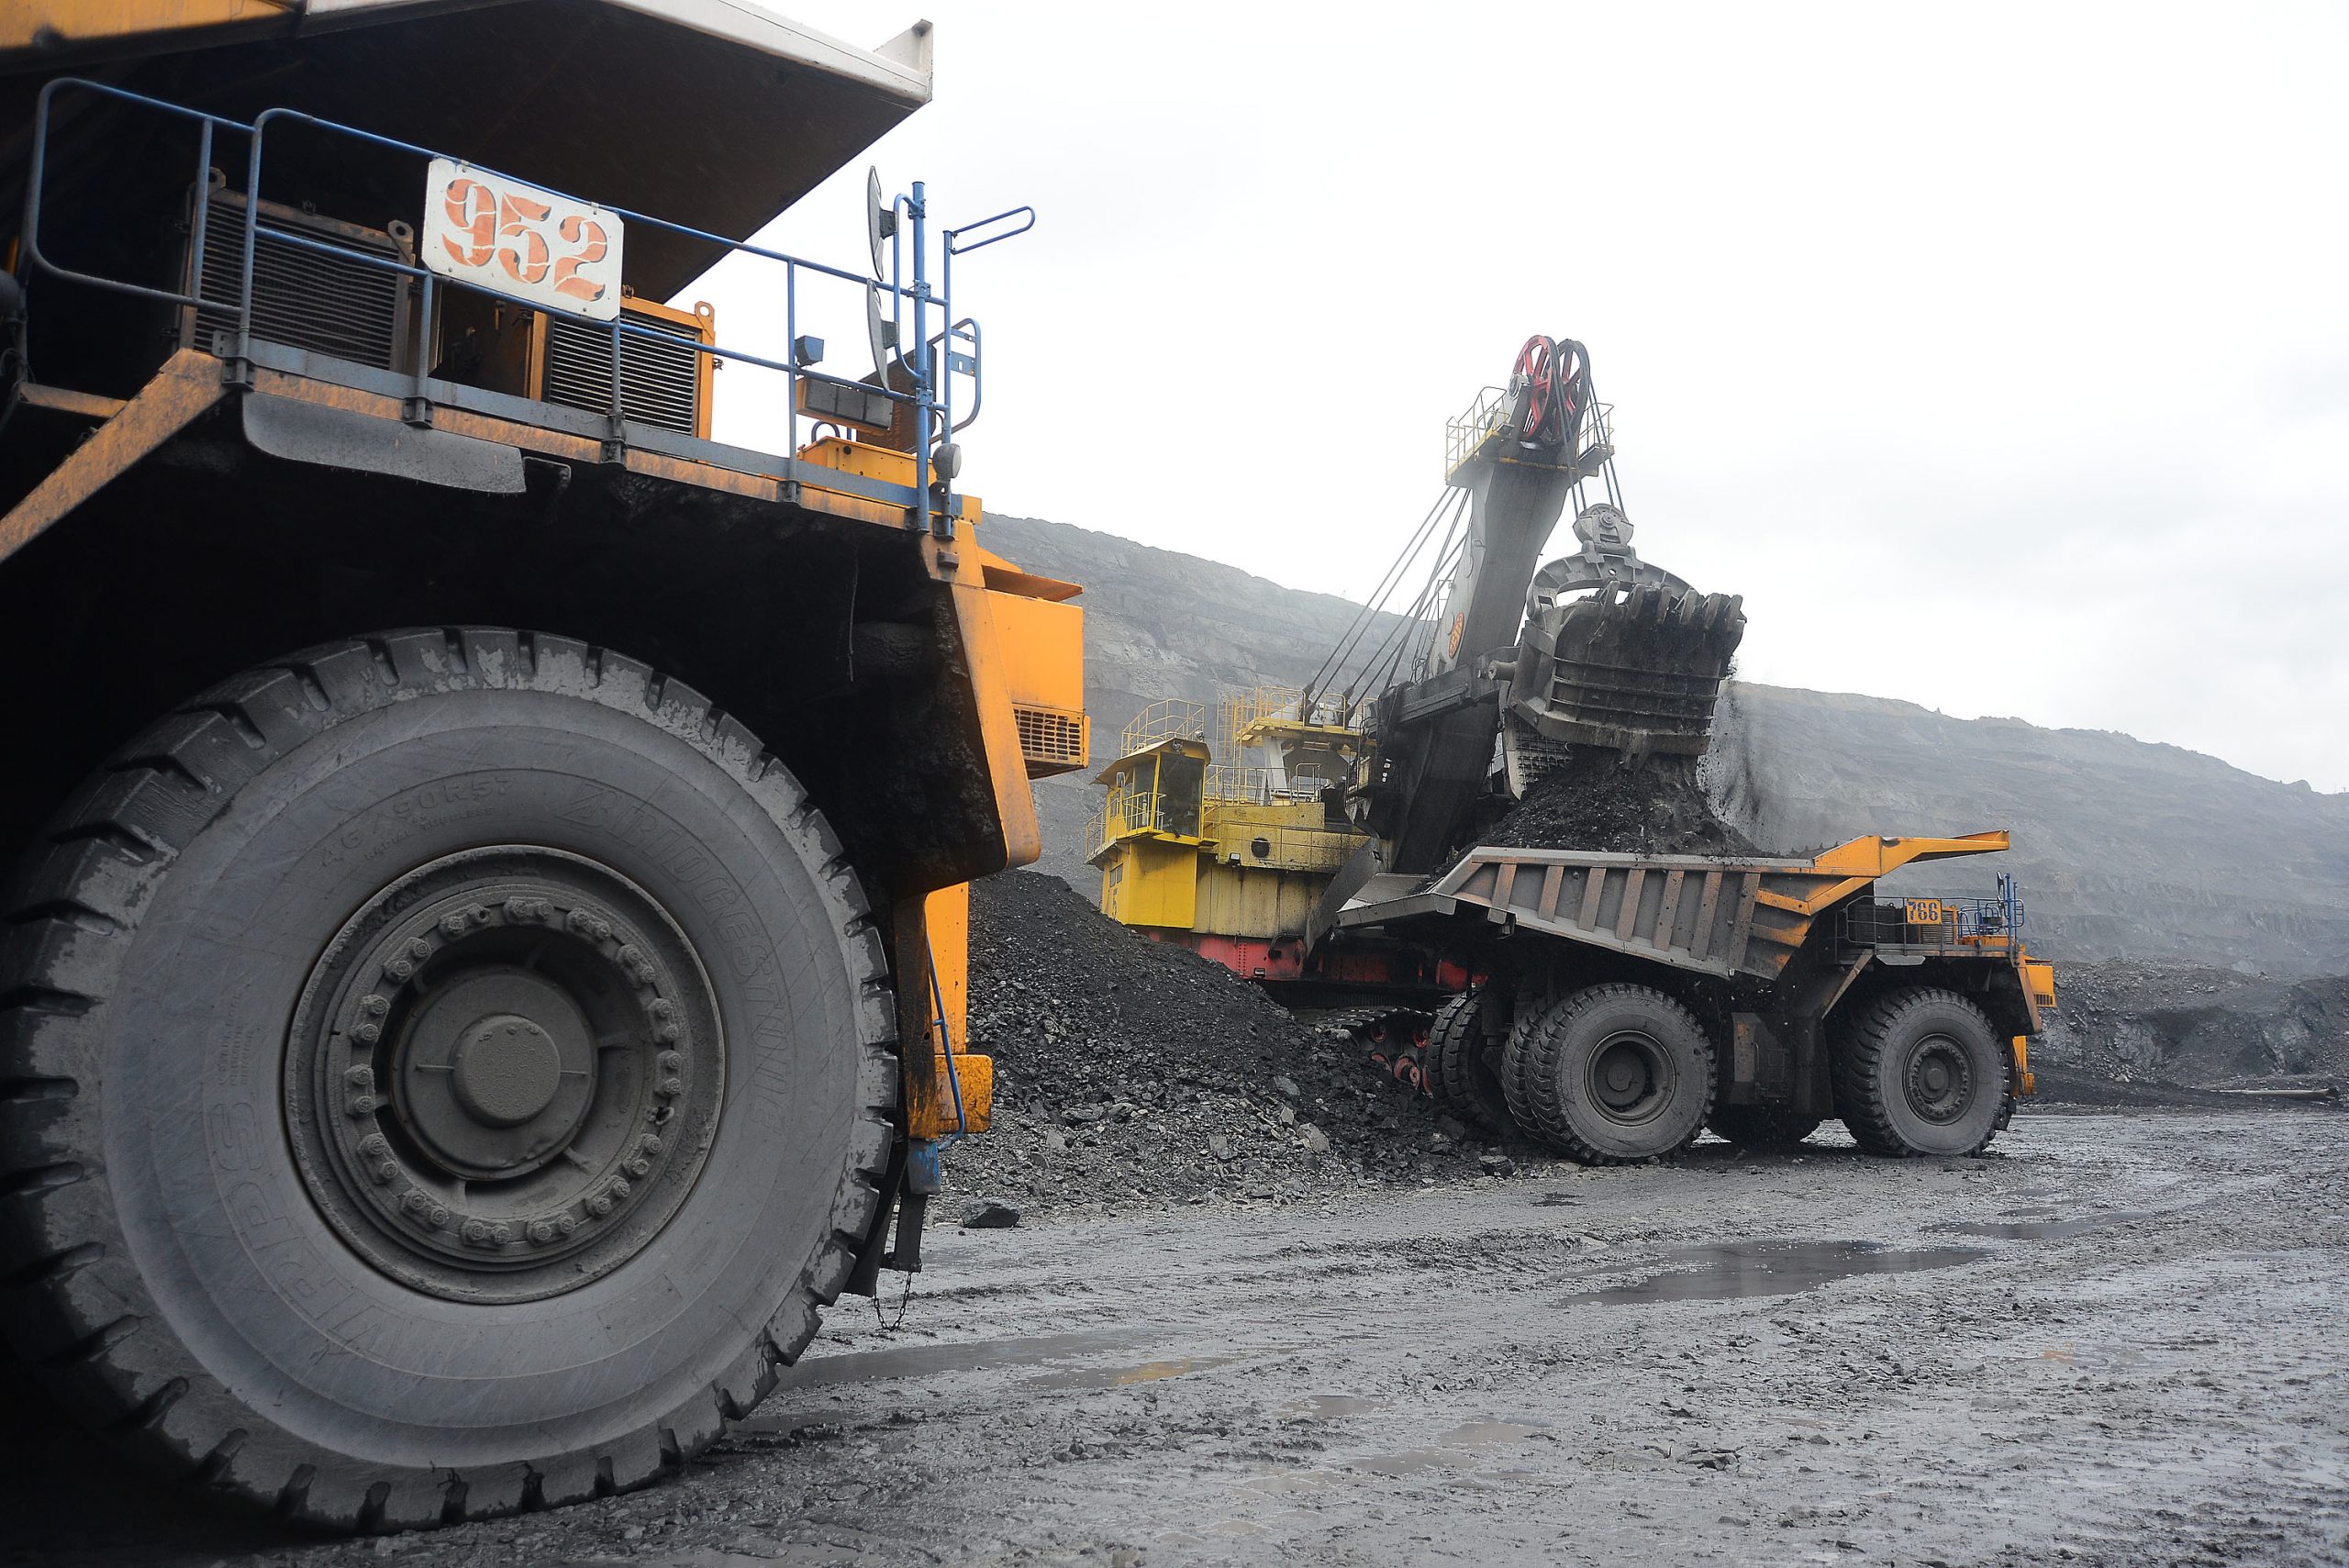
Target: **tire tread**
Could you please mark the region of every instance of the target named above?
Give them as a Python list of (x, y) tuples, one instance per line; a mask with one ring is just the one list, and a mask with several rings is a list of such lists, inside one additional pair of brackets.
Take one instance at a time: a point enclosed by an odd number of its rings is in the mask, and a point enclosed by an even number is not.
[[(395, 631), (327, 644), (233, 676), (155, 722), (118, 751), (55, 816), (0, 903), (0, 1284), (11, 1286), (0, 1325), (21, 1350), (49, 1346), (47, 1383), (65, 1407), (134, 1459), (309, 1524), (352, 1530), (460, 1522), (517, 1511), (550, 1473), (582, 1476), (579, 1496), (635, 1488), (685, 1462), (722, 1431), (727, 1412), (753, 1408), (816, 1332), (816, 1305), (832, 1301), (879, 1199), (896, 1082), (895, 1010), (871, 999), (891, 984), (870, 907), (837, 837), (786, 769), (699, 694), (620, 655), (557, 635), (458, 626)], [(104, 1182), (99, 1108), (82, 1085), (96, 1080), (106, 995), (89, 977), (115, 974), (149, 897), (182, 851), (269, 764), (347, 719), (433, 693), (491, 688), (537, 689), (637, 711), (712, 759), (761, 803), (843, 909), (836, 927), (865, 922), (841, 943), (858, 1000), (860, 1117), (885, 1135), (855, 1137), (826, 1234), (788, 1299), (755, 1329), (722, 1387), (703, 1387), (662, 1417), (592, 1451), (548, 1454), (529, 1463), (530, 1488), (440, 1470), (375, 1473), (273, 1429), (238, 1404), (156, 1326), (110, 1204), (62, 1201)], [(50, 1179), (71, 1166), (84, 1173), (73, 1183)], [(105, 1276), (96, 1289), (78, 1288), (94, 1271)], [(412, 1509), (403, 1493), (438, 1500)]]
[(1650, 1163), (1679, 1152), (1703, 1129), (1710, 1116), (1716, 1090), (1709, 1041), (1700, 1079), (1704, 1104), (1687, 1138), (1675, 1149), (1646, 1156), (1631, 1157), (1604, 1152), (1575, 1133), (1558, 1090), (1558, 1060), (1572, 1025), (1586, 1011), (1618, 1000), (1638, 1000), (1661, 1006), (1701, 1040), (1706, 1038), (1697, 1017), (1677, 1000), (1644, 985), (1609, 982), (1578, 990), (1555, 1005), (1518, 1021), (1525, 1036), (1520, 1046), (1513, 1031), (1512, 1044), (1519, 1058), (1518, 1089), (1541, 1139), (1553, 1149), (1584, 1164), (1601, 1165)]
[[(1842, 1033), (1831, 1064), (1831, 1077), (1837, 1112), (1859, 1146), (1867, 1153), (1886, 1157), (1910, 1157), (1925, 1153), (1909, 1146), (1898, 1133), (1887, 1107), (1886, 1057), (1904, 1013), (1927, 1003), (1953, 1005), (1972, 1013), (1996, 1039), (1988, 1020), (1978, 1006), (1956, 992), (1932, 986), (1904, 986), (1874, 998)], [(1979, 1153), (2003, 1124), (1995, 1118), (1987, 1135), (1966, 1153)]]

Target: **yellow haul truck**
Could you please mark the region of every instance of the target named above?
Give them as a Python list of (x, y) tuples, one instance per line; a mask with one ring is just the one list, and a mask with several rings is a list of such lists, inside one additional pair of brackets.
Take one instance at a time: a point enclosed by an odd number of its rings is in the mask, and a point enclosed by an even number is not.
[[(928, 26), (865, 51), (743, 6), (665, 0), (29, 3), (0, 16), (5, 379), (0, 430), (0, 662), (9, 684), (0, 786), (0, 1295), (8, 1341), (70, 1411), (153, 1467), (306, 1522), (378, 1529), (475, 1518), (632, 1488), (681, 1463), (764, 1396), (836, 1295), (913, 1265), (941, 1140), (987, 1123), (989, 1063), (959, 1053), (963, 884), (1038, 854), (1030, 778), (1085, 764), (1076, 588), (1022, 573), (982, 549), (954, 437), (978, 405), (979, 330), (952, 296), (953, 258), (1020, 230), (1032, 213), (942, 228), (922, 190), (874, 201), (848, 268), (783, 255), (749, 237), (930, 97)], [(712, 386), (719, 368), (779, 393), (754, 444), (711, 439)], [(682, 291), (729, 258), (782, 330), (740, 334)], [(829, 290), (866, 328), (844, 374), (806, 325)]]

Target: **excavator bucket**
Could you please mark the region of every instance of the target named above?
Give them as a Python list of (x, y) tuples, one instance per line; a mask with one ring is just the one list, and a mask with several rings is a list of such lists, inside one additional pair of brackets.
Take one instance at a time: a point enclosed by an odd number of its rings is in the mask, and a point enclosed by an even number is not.
[(1698, 755), (1707, 749), (1716, 701), (1746, 625), (1739, 595), (1703, 594), (1648, 567), (1630, 585), (1604, 584), (1586, 596), (1536, 605), (1526, 622), (1509, 692), (1509, 717), (1533, 733), (1520, 736), (1527, 751), (1570, 745), (1610, 748), (1632, 754)]

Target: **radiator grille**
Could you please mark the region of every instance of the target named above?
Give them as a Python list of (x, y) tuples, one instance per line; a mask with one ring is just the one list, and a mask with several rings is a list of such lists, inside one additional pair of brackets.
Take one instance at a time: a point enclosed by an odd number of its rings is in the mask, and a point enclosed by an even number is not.
[(1031, 777), (1081, 769), (1086, 762), (1087, 744), (1085, 715), (1016, 705), (1015, 715), (1021, 750)]
[[(352, 260), (307, 250), (262, 229), (255, 235), (252, 331), (256, 339), (384, 369), (398, 368), (405, 276)], [(241, 251), (245, 216), (241, 199), (215, 195), (210, 204), (199, 298), (226, 306), (195, 311), (191, 346), (210, 352), (217, 333), (235, 334), (241, 280)], [(376, 252), (391, 261), (404, 261), (402, 248), (387, 235), (369, 238), (339, 228), (319, 238), (350, 249)], [(262, 223), (295, 228), (301, 219), (263, 207)]]
[[(620, 344), (622, 414), (630, 420), (690, 435), (697, 434), (700, 379), (707, 362), (694, 339), (673, 337), (663, 341), (624, 334)], [(609, 329), (572, 317), (548, 316), (542, 397), (548, 402), (596, 412), (608, 411), (611, 393)], [(622, 317), (630, 322), (675, 335), (675, 324), (624, 308)]]

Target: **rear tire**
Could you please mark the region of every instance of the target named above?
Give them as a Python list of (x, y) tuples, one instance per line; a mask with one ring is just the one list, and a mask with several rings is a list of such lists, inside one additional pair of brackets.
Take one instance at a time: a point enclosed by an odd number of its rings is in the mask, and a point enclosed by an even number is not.
[(1504, 1073), (1521, 1125), (1552, 1149), (1587, 1164), (1630, 1163), (1666, 1158), (1687, 1147), (1703, 1129), (1714, 1095), (1715, 1049), (1690, 1011), (1660, 992), (1641, 985), (1614, 984), (1577, 991), (1513, 1029)]
[(703, 696), (629, 660), (563, 639), (470, 628), (403, 632), (323, 647), (228, 681), (140, 736), (63, 811), (6, 894), (0, 998), (0, 1276), (11, 1279), (7, 1335), (67, 1409), (151, 1468), (300, 1520), (338, 1529), (406, 1529), (550, 1507), (640, 1486), (692, 1456), (765, 1395), (841, 1288), (878, 1201), (895, 1095), (894, 1013), (881, 941), (840, 845), (786, 771)]
[(1821, 1125), (1824, 1118), (1801, 1115), (1781, 1107), (1758, 1106), (1716, 1106), (1709, 1119), (1712, 1130), (1731, 1143), (1753, 1149), (1778, 1149), (1798, 1145)]
[(1979, 1152), (1997, 1135), (2008, 1096), (2011, 1058), (1981, 1009), (1954, 991), (1922, 986), (1898, 989), (1876, 999), (1849, 1026), (1839, 1044), (1831, 1069), (1838, 1113), (1864, 1151), (1884, 1156), (1962, 1156)]
[(1485, 995), (1479, 989), (1456, 995), (1437, 1011), (1430, 1032), (1427, 1058), (1432, 1093), (1439, 1104), (1474, 1129), (1491, 1137), (1506, 1136), (1512, 1123), (1498, 1074), (1488, 1054), (1484, 1029)]

